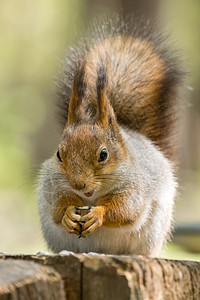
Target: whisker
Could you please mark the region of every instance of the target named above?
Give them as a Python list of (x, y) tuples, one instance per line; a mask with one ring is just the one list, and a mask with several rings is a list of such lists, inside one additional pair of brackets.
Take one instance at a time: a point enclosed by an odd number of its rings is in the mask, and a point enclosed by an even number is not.
[(103, 187), (104, 186), (110, 186), (110, 184), (102, 181), (98, 181), (101, 183), (99, 185), (96, 180), (94, 183), (99, 186)]
[(120, 182), (127, 183), (131, 183), (131, 181), (127, 179), (128, 180), (122, 180), (119, 178), (115, 178), (111, 179), (113, 178), (98, 177), (98, 181), (99, 180), (105, 181), (104, 180), (107, 182)]

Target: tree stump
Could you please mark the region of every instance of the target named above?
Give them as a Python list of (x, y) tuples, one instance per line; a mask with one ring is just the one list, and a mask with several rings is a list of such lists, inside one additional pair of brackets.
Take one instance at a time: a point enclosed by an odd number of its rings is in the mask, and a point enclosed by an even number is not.
[(63, 283), (60, 274), (56, 272), (53, 268), (49, 267), (42, 266), (39, 264), (29, 261), (17, 260), (10, 259), (6, 260), (0, 260), (0, 300), (19, 300), (34, 300), (38, 299), (45, 300), (49, 299), (56, 300), (61, 299), (66, 299), (63, 287)]
[(30, 299), (55, 299), (84, 300), (157, 300), (188, 300), (192, 299), (196, 300), (200, 300), (200, 262), (196, 262), (145, 258), (140, 256), (121, 256), (82, 254), (71, 254), (33, 255), (0, 255), (0, 300), (15, 299), (13, 300)]

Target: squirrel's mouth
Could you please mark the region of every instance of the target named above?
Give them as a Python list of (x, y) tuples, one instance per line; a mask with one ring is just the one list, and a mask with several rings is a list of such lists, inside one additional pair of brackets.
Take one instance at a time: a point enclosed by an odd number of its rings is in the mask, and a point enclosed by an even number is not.
[(91, 197), (94, 193), (94, 190), (91, 191), (83, 194), (87, 197)]

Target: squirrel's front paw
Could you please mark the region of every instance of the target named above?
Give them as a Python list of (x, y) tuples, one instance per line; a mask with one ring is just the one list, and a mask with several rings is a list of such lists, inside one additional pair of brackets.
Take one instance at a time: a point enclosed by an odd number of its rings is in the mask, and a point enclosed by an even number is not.
[(76, 235), (80, 236), (81, 230), (81, 225), (79, 223), (81, 220), (81, 216), (76, 214), (75, 211), (75, 206), (68, 206), (62, 219), (62, 224), (68, 233), (76, 234)]
[(85, 215), (81, 218), (82, 228), (81, 236), (84, 237), (88, 234), (91, 233), (92, 233), (101, 226), (102, 226), (103, 222), (104, 215), (105, 211), (103, 207), (101, 206), (96, 206), (98, 207), (93, 207), (91, 211), (86, 215)]

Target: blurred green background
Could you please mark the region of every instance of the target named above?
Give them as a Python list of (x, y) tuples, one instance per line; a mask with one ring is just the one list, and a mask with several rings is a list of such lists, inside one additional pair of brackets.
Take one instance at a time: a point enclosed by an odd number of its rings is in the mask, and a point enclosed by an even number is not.
[[(60, 66), (60, 60), (64, 57), (67, 47), (73, 44), (76, 40), (79, 32), (83, 30), (87, 23), (95, 17), (114, 10), (123, 7), (125, 12), (134, 8), (129, 0), (38, 0), (32, 1), (24, 0), (10, 1), (0, 1), (0, 91), (1, 95), (0, 106), (0, 251), (14, 253), (34, 253), (47, 250), (40, 228), (35, 188), (37, 175), (40, 163), (50, 156), (56, 149), (61, 134), (54, 115), (55, 107), (55, 99), (54, 78), (59, 74)], [(200, 49), (200, 0), (166, 0), (159, 9), (162, 22), (170, 33), (176, 45), (181, 51), (185, 66), (189, 74), (186, 85), (183, 90), (182, 119), (180, 123), (180, 150), (179, 193), (176, 201), (175, 220), (177, 224), (183, 224), (200, 223), (200, 95), (200, 57), (199, 53)], [(199, 245), (196, 249), (180, 244), (171, 244), (163, 250), (162, 257), (200, 260), (200, 235), (195, 235), (194, 245)], [(158, 1), (151, 1), (151, 14), (155, 13), (156, 6)], [(146, 6), (149, 0), (143, 0)]]

